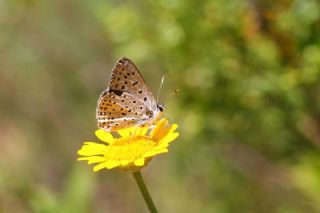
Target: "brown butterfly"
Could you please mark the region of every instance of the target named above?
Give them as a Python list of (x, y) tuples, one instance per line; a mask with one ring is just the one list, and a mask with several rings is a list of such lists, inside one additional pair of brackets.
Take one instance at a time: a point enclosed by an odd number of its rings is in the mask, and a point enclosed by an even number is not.
[(152, 93), (151, 93), (142, 76), (132, 61), (124, 57), (119, 60), (114, 68), (113, 68), (110, 82), (108, 87), (100, 96), (96, 111), (96, 116), (98, 123), (98, 127), (108, 131), (113, 131), (134, 126), (142, 126), (148, 124), (153, 124), (160, 116), (164, 108), (163, 106), (157, 103)]

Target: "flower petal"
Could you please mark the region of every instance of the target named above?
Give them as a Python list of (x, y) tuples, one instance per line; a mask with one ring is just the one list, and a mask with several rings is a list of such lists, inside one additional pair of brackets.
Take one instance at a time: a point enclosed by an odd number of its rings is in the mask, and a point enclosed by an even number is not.
[(127, 160), (121, 160), (120, 163), (121, 166), (129, 165), (127, 164), (131, 161)]
[(107, 132), (106, 131), (102, 129), (99, 129), (95, 131), (95, 136), (96, 134), (97, 138), (104, 142), (111, 144), (113, 142), (114, 138), (111, 133)]
[(79, 161), (88, 160), (88, 164), (98, 163), (102, 162), (106, 160), (106, 158), (102, 156), (90, 156), (88, 157), (83, 157), (76, 159)]
[(99, 164), (95, 166), (94, 165), (93, 171), (96, 172), (102, 169), (106, 168), (105, 162)]
[(170, 129), (170, 132), (174, 132), (178, 127), (178, 125), (177, 124), (173, 124)]
[(135, 160), (134, 163), (135, 166), (143, 166), (145, 162), (145, 159), (143, 158), (139, 158)]
[(119, 166), (119, 162), (117, 161), (113, 161), (109, 160), (111, 161), (106, 161), (105, 164), (106, 168), (111, 169), (115, 167)]
[(162, 143), (161, 143), (152, 149), (153, 150), (160, 150), (164, 148), (167, 148), (169, 145), (169, 143), (164, 142)]
[(141, 156), (145, 158), (147, 157), (151, 157), (156, 155), (159, 154), (168, 152), (168, 149), (166, 148), (164, 149), (159, 150), (155, 151), (157, 150), (152, 150), (147, 152), (143, 155)]
[(165, 127), (168, 123), (168, 119), (166, 118), (164, 118), (162, 119), (157, 123), (156, 127), (152, 130), (150, 134), (151, 138), (155, 141), (157, 141), (163, 137), (169, 130), (170, 129)]
[(149, 128), (150, 127), (146, 126), (144, 127), (140, 127), (135, 130), (137, 131), (132, 133), (136, 136), (145, 136)]
[(159, 143), (164, 143), (162, 142), (169, 143), (176, 139), (179, 135), (180, 134), (176, 132), (174, 133), (169, 133), (163, 138), (162, 139)]
[(102, 141), (106, 142), (108, 144), (104, 144), (93, 142), (85, 142), (84, 144), (78, 152), (79, 156), (78, 161), (87, 161), (88, 164), (92, 164), (97, 163), (92, 170), (97, 171), (105, 168), (110, 169), (117, 167), (122, 170), (132, 172), (138, 171), (143, 167), (147, 165), (154, 156), (163, 153), (168, 152), (169, 143), (179, 136), (179, 133), (175, 132), (178, 125), (174, 124), (170, 126), (167, 118), (163, 118), (156, 124), (155, 128), (151, 130), (150, 134), (147, 134), (149, 129), (151, 128), (149, 124), (144, 127), (137, 126), (130, 128), (123, 129), (116, 131), (121, 137), (115, 137), (110, 133), (100, 129), (95, 132), (97, 137)]
[(135, 127), (131, 127), (129, 128), (128, 128), (117, 130), (118, 134), (122, 137), (130, 136), (133, 131), (134, 131)]
[(108, 147), (106, 145), (102, 144), (100, 144), (92, 142), (85, 142), (85, 145), (82, 146), (80, 150), (78, 150), (78, 154), (84, 156), (100, 155), (103, 154)]

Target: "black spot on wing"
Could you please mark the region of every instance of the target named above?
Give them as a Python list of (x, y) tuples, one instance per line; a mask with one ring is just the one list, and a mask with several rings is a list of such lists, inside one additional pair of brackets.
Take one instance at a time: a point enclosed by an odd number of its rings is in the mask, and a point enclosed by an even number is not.
[(123, 91), (111, 89), (109, 89), (109, 92), (113, 92), (115, 95), (120, 96), (123, 94)]

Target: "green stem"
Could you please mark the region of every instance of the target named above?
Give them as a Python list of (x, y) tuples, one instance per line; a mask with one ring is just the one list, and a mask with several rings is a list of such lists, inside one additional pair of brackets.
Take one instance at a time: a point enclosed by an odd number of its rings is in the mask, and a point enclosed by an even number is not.
[(145, 201), (148, 207), (150, 212), (153, 213), (157, 213), (157, 210), (147, 189), (141, 174), (139, 170), (138, 172), (136, 172), (132, 173), (137, 183)]

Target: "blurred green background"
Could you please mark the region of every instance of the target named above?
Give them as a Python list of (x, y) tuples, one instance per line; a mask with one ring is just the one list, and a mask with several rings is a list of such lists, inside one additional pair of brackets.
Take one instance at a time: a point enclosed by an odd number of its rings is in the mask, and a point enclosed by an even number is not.
[[(172, 123), (178, 123), (180, 136), (172, 145), (168, 154), (158, 156), (142, 171), (159, 212), (202, 212), (227, 213), (232, 212), (283, 213), (320, 212), (320, 2), (316, 0), (246, 0), (238, 1), (216, 0), (207, 1), (159, 0), (110, 1), (64, 0), (47, 1), (35, 0), (0, 0), (0, 187), (0, 212), (148, 212), (145, 204), (131, 175), (115, 170), (92, 173), (92, 167), (82, 162), (76, 162), (78, 150), (84, 141), (96, 141), (94, 134), (96, 128), (95, 109), (98, 96), (106, 88), (112, 67), (120, 57), (126, 56), (135, 62), (155, 95), (162, 76), (167, 75), (160, 99), (166, 104), (166, 115)], [(180, 93), (166, 100), (165, 97), (178, 88)]]

